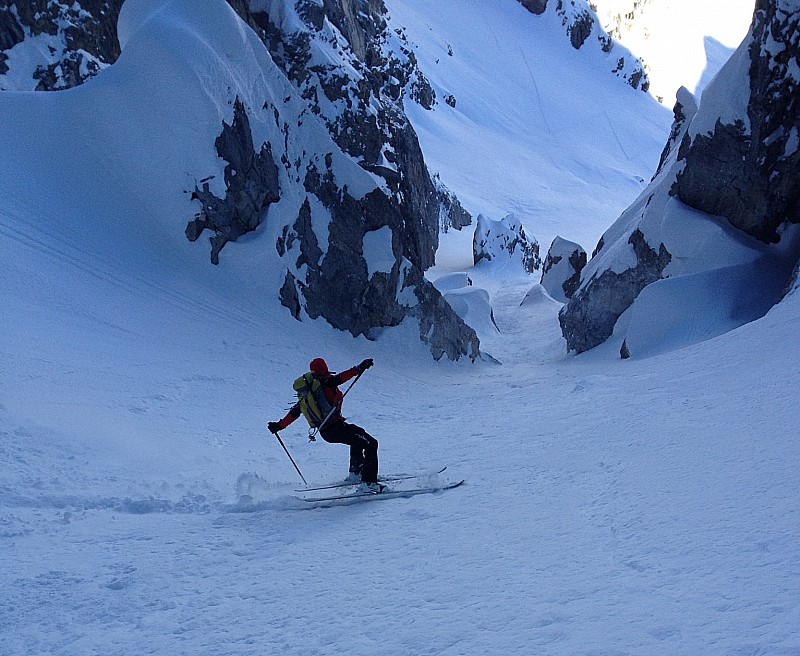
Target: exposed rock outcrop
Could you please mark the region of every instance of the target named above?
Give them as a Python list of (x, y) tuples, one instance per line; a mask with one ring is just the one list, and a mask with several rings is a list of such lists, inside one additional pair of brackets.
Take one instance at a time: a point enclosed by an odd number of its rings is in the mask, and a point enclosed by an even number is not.
[(574, 49), (580, 49), (584, 44), (591, 34), (596, 22), (594, 17), (590, 11), (584, 10), (575, 14), (567, 25), (567, 32), (570, 38), (570, 41)]
[(636, 265), (618, 273), (609, 267), (593, 280), (591, 285), (580, 289), (573, 295), (572, 300), (559, 315), (562, 332), (570, 349), (581, 352), (591, 349), (606, 340), (612, 333), (618, 319), (647, 285), (661, 278), (664, 270), (672, 258), (662, 243), (657, 252), (646, 243), (643, 233), (637, 229), (627, 238), (636, 258)]
[[(568, 348), (581, 352), (600, 344), (618, 330), (623, 341), (622, 357), (658, 352), (711, 337), (761, 316), (781, 298), (800, 252), (799, 229), (787, 229), (788, 224), (800, 222), (798, 206), (800, 183), (800, 136), (798, 45), (800, 38), (800, 0), (759, 0), (749, 36), (705, 90), (699, 109), (688, 91), (679, 92), (673, 127), (653, 181), (637, 200), (604, 235), (582, 275), (581, 285), (559, 317)], [(617, 325), (624, 312), (628, 323)], [(766, 245), (781, 240), (778, 246)]]
[(528, 273), (532, 273), (541, 267), (541, 260), (539, 254), (539, 245), (535, 238), (528, 237), (521, 223), (512, 213), (500, 221), (494, 221), (482, 215), (478, 216), (476, 228), (473, 239), (473, 260), (476, 265), (482, 261), (490, 262), (495, 261), (501, 263), (516, 262), (521, 269)]
[(548, 0), (520, 0), (521, 4), (532, 13), (536, 15), (540, 15), (544, 13), (547, 8)]
[(2, 78), (8, 71), (6, 51), (28, 39), (47, 39), (47, 47), (36, 48), (36, 60), (26, 62), (31, 69), (20, 73), (19, 77), (30, 76), (24, 88), (14, 90), (34, 90), (47, 91), (67, 89), (78, 85), (115, 61), (119, 55), (120, 50), (116, 32), (116, 25), (122, 0), (82, 0), (80, 4), (45, 0), (12, 0), (0, 8), (0, 89), (11, 88)]
[(718, 116), (716, 109), (701, 107), (697, 121), (682, 141), (680, 158), (686, 162), (673, 191), (685, 204), (708, 213), (725, 217), (737, 228), (765, 242), (778, 242), (778, 227), (785, 222), (800, 223), (800, 66), (800, 4), (795, 0), (760, 0), (756, 5), (755, 20), (747, 47), (739, 49), (732, 59), (733, 66), (738, 66), (741, 89), (750, 89), (745, 97), (733, 98), (732, 94), (741, 92), (723, 87), (718, 77), (705, 92), (729, 104), (736, 114)]
[(233, 241), (258, 227), (264, 210), (271, 204), (280, 201), (280, 189), (277, 169), (269, 142), (262, 144), (257, 152), (254, 148), (249, 120), (242, 103), (236, 98), (232, 125), (223, 124), (222, 132), (215, 142), (216, 150), (220, 157), (227, 162), (224, 173), (225, 186), (227, 191), (225, 198), (219, 198), (210, 191), (208, 182), (203, 183), (202, 189), (196, 187), (191, 197), (200, 201), (202, 208), (201, 214), (186, 227), (187, 238), (191, 241), (196, 241), (206, 228), (217, 233), (211, 240), (211, 262), (218, 265), (220, 251), (229, 241)]
[(554, 299), (564, 303), (573, 296), (580, 283), (580, 274), (587, 262), (587, 253), (580, 245), (557, 236), (552, 243), (543, 264), (541, 284), (550, 296)]

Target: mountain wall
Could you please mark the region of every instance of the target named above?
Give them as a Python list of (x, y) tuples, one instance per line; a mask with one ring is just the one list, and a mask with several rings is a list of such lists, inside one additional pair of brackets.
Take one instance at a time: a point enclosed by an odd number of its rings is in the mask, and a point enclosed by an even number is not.
[[(82, 0), (80, 4), (43, 0), (11, 1), (0, 4), (0, 90), (60, 90), (76, 86), (115, 61), (120, 52), (115, 30), (122, 0)], [(19, 57), (19, 71), (10, 69), (14, 57)], [(9, 51), (20, 45), (23, 52), (13, 54)]]
[[(301, 179), (304, 190), (314, 201), (302, 204), (296, 220), (285, 228), (277, 251), (289, 264), (279, 297), (297, 319), (303, 311), (313, 318), (322, 317), (336, 328), (370, 336), (384, 327), (397, 325), (410, 315), (419, 321), (422, 340), (430, 343), (434, 357), (478, 357), (477, 336), (452, 310), (421, 273), (434, 264), (440, 229), (468, 225), (471, 219), (441, 183), (435, 183), (426, 167), (417, 137), (404, 112), (403, 102), (416, 102), (430, 109), (437, 99), (417, 65), (413, 52), (402, 36), (388, 30), (383, 0), (356, 3), (351, 0), (304, 0), (294, 3), (283, 0), (254, 0), (236, 9), (260, 35), (273, 60), (306, 103), (309, 115), (323, 124), (339, 150), (354, 161), (379, 187), (359, 200), (325, 166), (309, 165)], [(327, 248), (322, 248), (313, 215), (320, 203), (330, 217), (327, 233)], [(377, 251), (386, 254), (379, 269), (372, 266), (371, 246), (378, 242)]]
[(735, 227), (765, 242), (778, 243), (781, 224), (800, 222), (800, 69), (800, 3), (787, 0), (759, 0), (746, 53), (740, 52), (732, 65), (739, 65), (739, 89), (750, 89), (745, 97), (738, 90), (723, 87), (724, 79), (708, 88), (713, 96), (701, 106), (699, 115), (681, 142), (678, 160), (686, 163), (678, 174), (673, 193), (689, 206), (707, 213), (726, 217)]
[[(647, 331), (668, 341), (692, 322), (693, 326), (676, 344), (712, 336), (763, 315), (784, 293), (789, 276), (798, 258), (798, 231), (790, 226), (800, 222), (800, 115), (798, 108), (800, 73), (798, 58), (800, 3), (796, 0), (759, 0), (748, 37), (704, 92), (699, 108), (686, 89), (679, 93), (673, 128), (656, 176), (642, 195), (603, 236), (590, 263), (584, 270), (579, 288), (560, 315), (562, 331), (569, 348), (579, 353), (595, 347), (616, 333), (624, 340), (622, 355), (637, 355), (632, 343), (640, 344), (639, 354), (660, 348), (648, 340)], [(658, 316), (671, 316), (672, 335), (654, 329)]]
[[(269, 52), (269, 80), (274, 66), (288, 86), (271, 84), (285, 96), (280, 103), (234, 91), (239, 82), (219, 84), (230, 65), (202, 73), (212, 82), (208, 92), (218, 106), (228, 107), (210, 143), (225, 170), (215, 175), (216, 164), (196, 177), (200, 180), (189, 192), (196, 209), (194, 219), (184, 224), (186, 237), (193, 242), (210, 233), (211, 262), (219, 265), (224, 247), (269, 221), (285, 220), (274, 251), (286, 268), (282, 286), (274, 291), (296, 319), (321, 317), (336, 328), (369, 337), (410, 317), (419, 322), (421, 339), (430, 345), (434, 357), (478, 357), (479, 344), (474, 332), (450, 308), (422, 273), (434, 263), (440, 229), (461, 228), (472, 220), (454, 196), (429, 174), (415, 133), (404, 113), (404, 101), (432, 107), (437, 101), (402, 36), (388, 30), (383, 1), (316, 0), (231, 0), (230, 6), (249, 25)], [(117, 59), (121, 50), (114, 25), (122, 2), (71, 5), (13, 2), (0, 10), (0, 48), (15, 70), (5, 67), (4, 88), (55, 90), (78, 86)], [(157, 22), (160, 14), (175, 11), (186, 21), (181, 1), (126, 0), (124, 10), (128, 16), (146, 16)], [(31, 71), (22, 59), (14, 60), (21, 47), (33, 51), (59, 38), (62, 49), (44, 48), (52, 61)], [(245, 80), (255, 72), (232, 68), (231, 75)], [(323, 125), (326, 135), (304, 129), (308, 124)], [(357, 165), (343, 167), (342, 157)], [(185, 28), (193, 33), (198, 28), (188, 23)], [(205, 5), (196, 9), (201, 21)]]

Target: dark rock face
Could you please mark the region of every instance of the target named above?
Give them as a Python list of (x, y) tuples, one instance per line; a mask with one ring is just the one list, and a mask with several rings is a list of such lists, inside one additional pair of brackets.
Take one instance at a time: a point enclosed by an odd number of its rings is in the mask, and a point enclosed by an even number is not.
[(687, 135), (682, 142), (680, 156), (686, 163), (673, 190), (683, 202), (699, 210), (726, 217), (734, 226), (765, 242), (777, 242), (778, 228), (783, 222), (800, 223), (800, 153), (798, 149), (798, 133), (800, 129), (800, 80), (795, 79), (800, 43), (800, 15), (787, 9), (781, 0), (759, 0), (756, 5), (753, 39), (749, 48), (749, 80), (750, 96), (747, 105), (748, 127), (742, 119), (731, 124), (718, 121), (712, 134)]
[(544, 13), (547, 8), (547, 0), (520, 0), (521, 4), (532, 13), (536, 15), (540, 15)]
[[(60, 50), (51, 50), (50, 63), (31, 72), (33, 79), (37, 81), (36, 90), (59, 90), (74, 87), (98, 73), (103, 67), (112, 63), (119, 57), (120, 49), (116, 33), (116, 25), (122, 0), (83, 0), (80, 5), (54, 2), (47, 0), (13, 0), (0, 7), (0, 51), (8, 50), (29, 36), (44, 34), (63, 36), (64, 47)], [(7, 57), (0, 53), (0, 74), (7, 72)], [(11, 11), (13, 6), (17, 17)]]
[(580, 284), (580, 275), (587, 262), (587, 253), (580, 247), (571, 253), (568, 259), (568, 264), (574, 273), (561, 284), (566, 298), (571, 298), (577, 290)]
[(676, 95), (676, 102), (673, 108), (673, 122), (668, 140), (662, 152), (656, 172), (653, 177), (654, 178), (662, 171), (670, 155), (681, 141), (687, 130), (689, 124), (697, 112), (697, 103), (693, 95), (684, 87), (680, 87)]
[(23, 30), (13, 13), (7, 7), (0, 10), (0, 50), (8, 50), (24, 40), (25, 35)]
[(24, 40), (25, 36), (24, 32), (22, 28), (15, 17), (7, 7), (0, 10), (0, 75), (7, 73), (9, 69), (5, 63), (7, 60), (7, 56), (3, 51), (8, 50)]
[[(382, 192), (374, 191), (359, 201), (337, 186), (330, 169), (321, 172), (313, 169), (308, 172), (305, 183), (306, 190), (316, 196), (331, 213), (327, 253), (323, 254), (318, 247), (310, 222), (304, 216), (307, 205), (302, 208), (294, 229), (300, 241), (301, 254), (295, 266), (307, 265), (308, 271), (302, 289), (307, 311), (312, 318), (323, 317), (336, 328), (349, 331), (355, 335), (368, 334), (372, 328), (397, 325), (405, 316), (395, 301), (395, 287), (390, 287), (392, 281), (396, 284), (400, 266), (396, 261), (391, 272), (377, 272), (371, 279), (362, 251), (363, 237), (370, 228), (376, 228), (379, 216), (389, 224), (400, 224), (396, 211)], [(393, 231), (392, 248), (400, 244)]]
[(219, 254), (224, 245), (257, 228), (261, 220), (262, 214), (269, 205), (280, 200), (278, 170), (273, 158), (270, 143), (262, 144), (258, 153), (254, 149), (249, 120), (242, 104), (237, 98), (234, 108), (234, 117), (231, 125), (223, 124), (223, 131), (214, 143), (219, 156), (228, 163), (225, 169), (224, 176), (227, 193), (225, 198), (218, 198), (210, 191), (208, 182), (204, 183), (202, 189), (195, 188), (192, 198), (199, 200), (202, 205), (202, 213), (186, 227), (186, 236), (191, 241), (196, 241), (205, 229), (213, 230), (216, 234), (211, 240), (211, 260), (213, 264), (219, 264)]
[(670, 262), (672, 258), (662, 243), (658, 251), (653, 250), (646, 242), (643, 233), (637, 229), (630, 235), (628, 242), (633, 248), (638, 264), (622, 273), (616, 273), (610, 269), (605, 270), (586, 287), (579, 289), (568, 305), (563, 308), (559, 315), (560, 325), (569, 349), (581, 353), (598, 345), (604, 341), (612, 334), (614, 326), (621, 315), (633, 302), (644, 287), (661, 278), (663, 270)]
[[(288, 272), (280, 294), (282, 303), (299, 319), (301, 306), (311, 318), (321, 317), (337, 328), (357, 335), (374, 336), (381, 328), (399, 325), (409, 315), (419, 320), (421, 339), (430, 346), (433, 356), (438, 359), (445, 355), (454, 360), (464, 356), (474, 359), (480, 355), (478, 339), (473, 330), (456, 315), (437, 290), (424, 277), (421, 270), (402, 255), (402, 236), (403, 219), (398, 209), (384, 193), (377, 189), (358, 200), (338, 187), (331, 170), (310, 167), (303, 184), (331, 213), (327, 252), (322, 252), (311, 223), (311, 206), (304, 203), (293, 226), (282, 235), (277, 248), (287, 254), (300, 251), (294, 267), (305, 267), (306, 274), (303, 280)], [(387, 269), (370, 272), (362, 247), (368, 234), (386, 228), (390, 229), (390, 245), (394, 262)]]
[(585, 250), (578, 244), (556, 237), (551, 245), (543, 264), (541, 283), (550, 296), (559, 301), (564, 302), (572, 297), (580, 283), (580, 275), (587, 262), (587, 255)]
[(584, 11), (579, 13), (569, 25), (567, 31), (573, 48), (580, 49), (589, 37), (596, 22), (592, 14), (588, 11)]
[(474, 264), (484, 261), (517, 259), (525, 272), (532, 273), (540, 268), (539, 244), (536, 240), (528, 237), (522, 225), (513, 214), (500, 221), (493, 221), (480, 214), (473, 239), (473, 258)]
[[(401, 125), (395, 125), (390, 142), (395, 151), (399, 180), (392, 200), (397, 203), (402, 219), (402, 234), (403, 254), (424, 271), (434, 265), (439, 235), (439, 210), (441, 203), (425, 164), (416, 134), (406, 119)], [(448, 201), (454, 201), (454, 197), (448, 197)]]
[(287, 270), (285, 279), (279, 293), (279, 297), (283, 306), (289, 309), (293, 317), (299, 320), (301, 309), (299, 295), (297, 291), (297, 282), (294, 276)]

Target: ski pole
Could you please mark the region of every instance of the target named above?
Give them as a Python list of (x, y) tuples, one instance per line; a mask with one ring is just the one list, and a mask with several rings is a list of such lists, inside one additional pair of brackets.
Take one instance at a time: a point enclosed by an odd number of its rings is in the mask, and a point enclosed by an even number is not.
[(308, 486), (308, 484), (302, 473), (292, 457), (290, 453), (282, 440), (278, 434), (274, 433), (275, 436), (286, 453), (294, 467), (300, 476), (306, 486)]

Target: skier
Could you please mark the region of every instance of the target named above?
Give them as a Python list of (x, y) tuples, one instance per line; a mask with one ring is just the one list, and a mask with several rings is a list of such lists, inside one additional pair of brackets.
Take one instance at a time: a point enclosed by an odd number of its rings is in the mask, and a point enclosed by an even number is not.
[[(326, 442), (344, 444), (350, 446), (350, 477), (355, 481), (360, 480), (370, 491), (378, 492), (383, 488), (377, 483), (378, 469), (378, 441), (362, 428), (345, 420), (341, 413), (342, 393), (338, 387), (356, 376), (361, 374), (373, 365), (373, 359), (365, 359), (359, 364), (338, 374), (330, 372), (324, 359), (316, 358), (310, 362), (310, 369), (316, 379), (320, 381), (327, 401), (333, 409), (331, 416), (319, 426), (319, 433)], [(295, 421), (302, 413), (300, 400), (298, 401), (279, 422), (268, 422), (268, 429), (275, 435)]]

